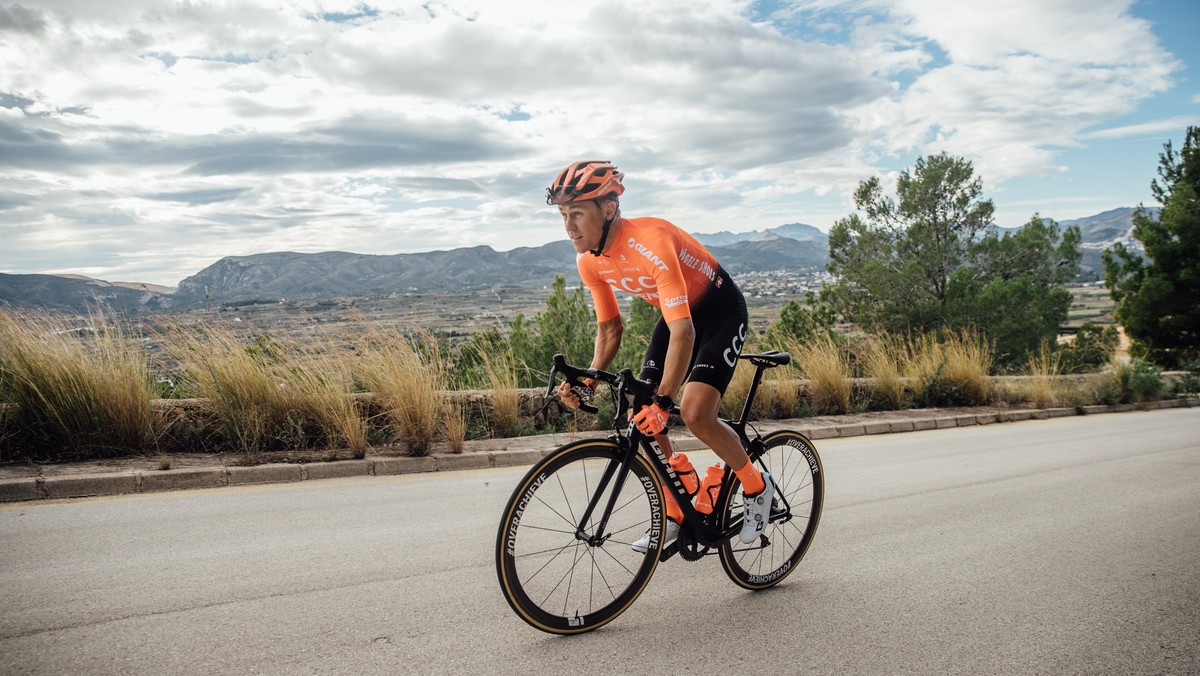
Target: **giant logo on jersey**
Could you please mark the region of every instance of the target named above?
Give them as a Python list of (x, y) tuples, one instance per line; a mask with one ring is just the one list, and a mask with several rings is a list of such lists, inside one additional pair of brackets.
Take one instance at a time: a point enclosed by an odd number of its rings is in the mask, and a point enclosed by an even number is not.
[(647, 247), (639, 242), (635, 238), (630, 237), (627, 242), (628, 246), (632, 248), (647, 259), (656, 267), (665, 271), (669, 269), (666, 263), (656, 254)]

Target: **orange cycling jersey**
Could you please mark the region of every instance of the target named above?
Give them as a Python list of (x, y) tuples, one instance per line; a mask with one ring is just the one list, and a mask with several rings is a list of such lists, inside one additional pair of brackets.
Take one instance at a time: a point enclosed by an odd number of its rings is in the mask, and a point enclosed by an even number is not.
[(619, 228), (614, 234), (617, 240), (604, 255), (578, 254), (577, 265), (581, 279), (591, 292), (598, 321), (604, 322), (620, 314), (615, 294), (618, 291), (638, 296), (661, 309), (666, 322), (691, 317), (691, 310), (710, 289), (721, 285), (717, 262), (697, 240), (668, 221), (656, 218), (621, 219)]

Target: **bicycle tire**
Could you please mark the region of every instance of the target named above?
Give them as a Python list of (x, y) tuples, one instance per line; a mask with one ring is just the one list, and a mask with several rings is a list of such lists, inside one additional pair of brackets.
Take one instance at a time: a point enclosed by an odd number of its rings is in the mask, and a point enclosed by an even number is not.
[[(733, 582), (746, 589), (759, 590), (774, 586), (793, 572), (811, 544), (819, 523), (823, 501), (823, 469), (815, 447), (805, 435), (788, 429), (768, 434), (763, 440), (764, 451), (755, 461), (761, 471), (770, 472), (780, 495), (784, 496), (791, 509), (791, 518), (784, 520), (772, 519), (758, 540), (750, 545), (743, 545), (736, 535), (720, 544), (719, 554), (725, 572)], [(722, 529), (728, 528), (743, 512), (742, 495), (737, 477), (733, 474), (731, 484), (719, 499)], [(781, 503), (777, 497), (774, 502), (777, 507)]]
[[(655, 524), (662, 533), (665, 523), (661, 487), (646, 458), (636, 453), (606, 528), (607, 538), (597, 546), (577, 538), (575, 531), (606, 467), (620, 461), (621, 453), (615, 442), (599, 439), (580, 440), (557, 449), (536, 464), (519, 483), (505, 507), (497, 535), (496, 560), (498, 579), (505, 599), (521, 619), (537, 629), (554, 634), (577, 634), (597, 629), (623, 613), (643, 591), (659, 561), (662, 540), (653, 541), (646, 553), (635, 553), (629, 546)], [(613, 488), (608, 486), (587, 528), (594, 528)]]

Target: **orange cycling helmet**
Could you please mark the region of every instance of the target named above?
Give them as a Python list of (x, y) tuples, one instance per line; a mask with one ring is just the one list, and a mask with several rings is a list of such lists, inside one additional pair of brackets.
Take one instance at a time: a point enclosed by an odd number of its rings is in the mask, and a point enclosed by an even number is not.
[(547, 191), (547, 205), (560, 205), (573, 202), (596, 200), (609, 195), (620, 195), (625, 191), (621, 181), (624, 175), (610, 161), (581, 161), (572, 164), (559, 173)]

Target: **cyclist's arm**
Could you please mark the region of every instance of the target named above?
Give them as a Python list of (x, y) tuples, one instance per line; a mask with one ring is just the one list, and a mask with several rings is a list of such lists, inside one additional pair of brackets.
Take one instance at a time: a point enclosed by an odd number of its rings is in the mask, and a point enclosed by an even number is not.
[(695, 340), (695, 330), (690, 316), (674, 320), (667, 323), (667, 327), (670, 333), (662, 380), (659, 385), (657, 393), (671, 397), (675, 399), (686, 375), (690, 361)]
[(599, 323), (595, 343), (594, 356), (591, 364), (591, 368), (602, 370), (607, 370), (615, 359), (620, 347), (623, 330), (623, 323), (619, 313), (617, 316)]

